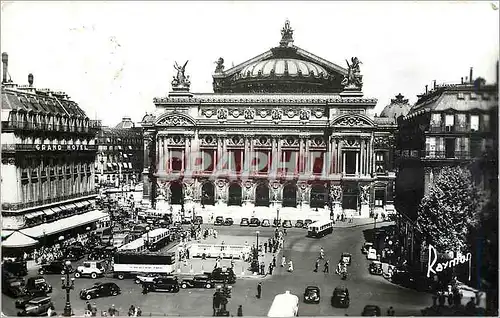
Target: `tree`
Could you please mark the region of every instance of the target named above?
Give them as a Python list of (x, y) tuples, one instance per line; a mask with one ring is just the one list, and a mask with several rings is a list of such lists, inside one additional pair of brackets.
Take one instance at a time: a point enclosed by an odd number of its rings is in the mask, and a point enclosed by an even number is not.
[(418, 210), (417, 223), (420, 229), (427, 237), (429, 241), (427, 243), (433, 244), (440, 252), (457, 251), (466, 252), (467, 248), (467, 238), (470, 230), (478, 225), (480, 211), (484, 204), (480, 192), (473, 183), (470, 171), (461, 167), (444, 167), (437, 176), (427, 195), (422, 200)]

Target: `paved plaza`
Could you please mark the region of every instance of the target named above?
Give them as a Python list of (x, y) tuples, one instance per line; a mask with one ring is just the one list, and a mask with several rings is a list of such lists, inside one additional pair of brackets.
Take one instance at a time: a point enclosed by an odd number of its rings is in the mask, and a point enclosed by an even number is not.
[[(239, 266), (244, 266), (243, 262), (237, 261), (235, 273), (239, 276), (232, 290), (232, 296), (229, 300), (228, 309), (235, 316), (238, 305), (242, 305), (244, 316), (266, 316), (274, 296), (287, 290), (300, 297), (299, 316), (331, 315), (344, 315), (359, 316), (365, 305), (372, 304), (380, 306), (384, 314), (389, 306), (393, 306), (397, 315), (420, 315), (420, 310), (432, 303), (430, 295), (395, 285), (381, 277), (370, 275), (367, 268), (369, 263), (360, 251), (364, 240), (363, 231), (373, 227), (373, 223), (368, 220), (356, 219), (351, 223), (337, 223), (333, 234), (320, 239), (307, 238), (305, 229), (288, 229), (288, 234), (285, 238), (285, 245), (278, 255), (278, 266), (273, 275), (255, 276), (245, 269), (245, 275), (241, 277)], [(119, 280), (107, 277), (96, 280), (82, 278), (75, 280), (75, 289), (71, 294), (71, 302), (76, 315), (83, 315), (85, 301), (78, 299), (78, 293), (82, 288), (89, 287), (96, 281), (114, 281), (121, 287), (122, 294), (115, 297), (107, 297), (94, 300), (99, 310), (107, 310), (113, 303), (121, 315), (125, 315), (130, 305), (140, 306), (144, 316), (154, 315), (185, 316), (212, 316), (212, 297), (214, 290), (198, 289), (185, 289), (176, 294), (164, 293), (156, 293), (142, 294), (140, 285), (135, 284), (132, 279)], [(236, 244), (247, 241), (250, 245), (256, 237), (255, 231), (259, 231), (259, 239), (266, 239), (274, 234), (275, 228), (251, 228), (234, 225), (229, 227), (215, 227), (219, 233), (217, 239), (211, 238), (204, 242), (211, 243), (219, 243), (223, 240), (227, 243)], [(345, 285), (350, 290), (351, 304), (347, 309), (334, 308), (329, 304), (333, 289), (339, 285)], [(65, 301), (65, 293), (60, 287), (60, 275), (45, 275), (46, 279), (55, 287), (52, 296), (58, 314), (62, 313)], [(342, 251), (352, 253), (352, 264), (349, 268), (349, 279), (343, 282), (333, 271)], [(304, 288), (309, 285), (317, 285), (321, 290), (322, 301), (317, 305), (301, 303)], [(323, 262), (318, 273), (313, 272), (314, 263), (322, 246), (325, 250), (326, 258), (330, 260), (330, 274), (323, 273)], [(190, 260), (194, 273), (190, 273), (191, 266), (181, 266), (180, 277), (188, 276), (202, 271), (200, 259)], [(14, 307), (14, 299), (2, 295), (3, 312), (8, 315), (16, 315), (17, 311)], [(294, 261), (294, 272), (290, 273), (279, 265), (282, 254)], [(260, 300), (256, 298), (256, 289), (258, 282), (263, 282), (263, 296)], [(203, 262), (204, 270), (211, 270), (214, 260), (208, 259)], [(264, 259), (267, 266), (272, 254), (268, 253)], [(230, 260), (223, 260), (222, 265), (230, 266)], [(32, 270), (29, 276), (37, 274)], [(390, 223), (384, 223), (377, 226), (383, 226)]]

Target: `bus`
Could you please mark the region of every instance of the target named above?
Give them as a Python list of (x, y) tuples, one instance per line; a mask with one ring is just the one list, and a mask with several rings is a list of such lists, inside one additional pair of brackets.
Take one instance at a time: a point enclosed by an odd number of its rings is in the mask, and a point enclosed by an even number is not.
[(134, 277), (139, 273), (155, 273), (167, 275), (173, 273), (175, 269), (175, 253), (166, 253), (162, 254), (160, 253), (138, 252), (130, 252), (120, 251), (114, 254), (113, 272), (114, 278), (123, 279), (126, 277)]
[(306, 234), (310, 237), (314, 237), (319, 238), (324, 236), (333, 232), (333, 221), (331, 220), (321, 220), (313, 223), (308, 226), (308, 234)]
[(276, 295), (270, 308), (268, 312), (267, 317), (294, 317), (298, 316), (299, 300), (298, 296), (291, 294), (290, 291), (286, 291), (285, 293)]
[(154, 251), (160, 250), (168, 244), (169, 240), (170, 233), (169, 229), (163, 228), (158, 228), (160, 229), (155, 229), (147, 233), (142, 235), (142, 239), (148, 241), (147, 245), (149, 250)]

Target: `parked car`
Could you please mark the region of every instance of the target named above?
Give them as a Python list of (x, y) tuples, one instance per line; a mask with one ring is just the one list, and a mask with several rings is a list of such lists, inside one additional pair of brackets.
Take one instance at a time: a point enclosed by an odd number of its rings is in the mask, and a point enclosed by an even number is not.
[(31, 293), (21, 297), (21, 298), (16, 299), (15, 303), (15, 307), (23, 310), (30, 301), (40, 297), (48, 297), (46, 293), (43, 291), (37, 290), (39, 291), (33, 291), (33, 293)]
[(370, 248), (368, 251), (368, 253), (366, 255), (367, 260), (377, 260), (377, 252), (374, 248)]
[(207, 275), (196, 275), (192, 278), (189, 278), (183, 279), (180, 285), (182, 289), (191, 288), (206, 288), (208, 289), (213, 287), (214, 285)]
[(80, 298), (88, 300), (95, 298), (110, 296), (115, 296), (121, 293), (121, 291), (118, 285), (112, 282), (102, 283), (97, 282), (92, 287), (84, 289), (80, 291)]
[(17, 261), (7, 260), (3, 262), (2, 267), (2, 272), (5, 271), (12, 273), (15, 276), (25, 276), (28, 274), (27, 267), (27, 262), (25, 261)]
[(379, 306), (373, 305), (366, 305), (364, 308), (362, 314), (361, 312), (361, 316), (381, 316), (381, 310)]
[(103, 264), (103, 261), (85, 261), (82, 266), (78, 266), (74, 274), (75, 278), (86, 277), (90, 277), (94, 279), (98, 277), (103, 276), (105, 271)]
[(228, 284), (234, 284), (236, 281), (236, 276), (232, 268), (222, 267), (223, 268), (217, 267), (219, 268), (215, 268), (212, 272), (205, 272), (204, 274), (209, 278), (212, 283), (222, 283), (226, 282)]
[(49, 263), (44, 264), (39, 268), (38, 272), (40, 275), (49, 274), (60, 274), (64, 275), (65, 273), (65, 262), (61, 260), (57, 260), (59, 261), (53, 261)]
[(26, 295), (26, 290), (24, 284), (24, 279), (12, 278), (10, 279), (4, 280), (2, 283), (2, 293), (3, 293), (11, 297), (16, 298), (21, 297)]
[(363, 245), (362, 249), (361, 250), (363, 254), (367, 254), (370, 248), (373, 248), (374, 244), (370, 242), (365, 242)]
[(303, 228), (304, 224), (304, 221), (302, 220), (297, 220), (295, 224), (295, 227), (298, 228)]
[(249, 226), (249, 222), (248, 218), (242, 218), (240, 224), (240, 226)]
[(224, 218), (221, 216), (217, 216), (215, 220), (214, 225), (223, 225), (224, 223)]
[(194, 220), (194, 225), (202, 225), (203, 223), (203, 217), (201, 216), (196, 216)]
[[(34, 299), (33, 299), (26, 304), (25, 309), (22, 310), (17, 313), (17, 316), (47, 316), (47, 312), (49, 308), (53, 308), (53, 304), (50, 297), (38, 297)], [(52, 311), (52, 316), (56, 316), (57, 315), (55, 311)]]
[(351, 261), (352, 255), (349, 253), (345, 252), (341, 254), (341, 256), (340, 261), (346, 264), (347, 265), (351, 265)]
[(172, 292), (176, 293), (180, 291), (178, 279), (176, 276), (168, 276), (166, 277), (158, 277), (154, 278), (152, 282), (144, 282), (143, 285), (143, 289), (145, 293), (152, 292)]
[(319, 303), (320, 301), (320, 291), (319, 287), (315, 286), (308, 286), (305, 288), (304, 295), (304, 302), (307, 303)]
[(27, 293), (34, 293), (37, 291), (42, 291), (46, 293), (51, 293), (52, 291), (52, 286), (46, 282), (45, 278), (41, 276), (34, 276), (36, 277), (31, 277), (27, 279), (25, 288), (26, 288)]
[(304, 222), (303, 228), (306, 228), (307, 229), (309, 225), (313, 223), (314, 222), (310, 219), (306, 219)]
[(134, 280), (136, 284), (147, 283), (151, 283), (157, 277), (159, 277), (159, 274), (155, 273), (139, 273)]
[(263, 227), (269, 227), (271, 226), (270, 221), (269, 219), (263, 219), (261, 225)]
[(350, 303), (350, 301), (349, 292), (347, 288), (343, 286), (339, 286), (334, 289), (331, 299), (331, 305), (334, 307), (345, 308), (349, 307)]
[(405, 267), (396, 267), (393, 271), (391, 281), (396, 284), (400, 285), (420, 291), (433, 291), (435, 283), (424, 275), (419, 275), (411, 272)]
[(234, 220), (231, 218), (229, 217), (225, 219), (224, 224), (226, 226), (230, 226), (234, 224)]
[(275, 218), (273, 220), (273, 227), (280, 227), (281, 225), (281, 220), (279, 220)]
[(260, 222), (261, 223), (259, 219), (257, 218), (252, 218), (251, 217), (249, 226), (252, 227), (256, 227), (260, 226)]
[(184, 224), (191, 224), (193, 220), (192, 219), (192, 218), (188, 216), (184, 216), (183, 218), (182, 216), (181, 223)]
[(373, 275), (381, 275), (383, 274), (382, 263), (378, 261), (373, 261), (369, 266), (369, 273)]
[(292, 224), (290, 220), (284, 220), (282, 224), (282, 227), (287, 228), (291, 228), (292, 226)]

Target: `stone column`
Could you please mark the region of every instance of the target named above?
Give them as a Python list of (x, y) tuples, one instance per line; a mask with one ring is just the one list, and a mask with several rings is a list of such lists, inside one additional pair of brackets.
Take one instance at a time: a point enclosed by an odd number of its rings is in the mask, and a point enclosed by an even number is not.
[(337, 173), (343, 174), (344, 172), (344, 162), (343, 160), (342, 141), (341, 139), (337, 139)]
[(272, 138), (272, 152), (271, 150), (272, 163), (271, 170), (274, 175), (276, 174), (277, 170), (277, 162), (279, 161), (278, 146), (278, 137), (275, 135), (273, 135)]
[(304, 171), (305, 153), (304, 144), (304, 140), (303, 136), (299, 136), (299, 173), (303, 173)]
[(249, 165), (250, 160), (249, 141), (249, 136), (245, 135), (243, 136), (244, 144), (244, 164), (243, 162), (244, 170), (244, 174), (248, 174), (250, 163)]
[(277, 173), (280, 172), (281, 167), (282, 168), (283, 159), (282, 155), (283, 157), (281, 146), (281, 136), (279, 135), (277, 135), (277, 140), (276, 138), (277, 144), (277, 161), (276, 165), (277, 169)]
[(305, 149), (304, 172), (306, 175), (311, 173), (310, 166), (311, 166), (310, 161), (311, 163), (311, 157), (309, 145), (309, 140), (306, 136), (304, 139)]
[(249, 144), (249, 148), (250, 150), (249, 163), (249, 171), (250, 173), (254, 172), (254, 167), (252, 167), (252, 161), (253, 161), (255, 157), (254, 148), (254, 140), (251, 136), (249, 139), (250, 146)]
[(345, 156), (346, 156), (345, 152), (342, 152), (342, 175), (344, 175), (346, 170), (346, 163)]
[(365, 175), (365, 171), (366, 154), (365, 152), (366, 148), (365, 139), (363, 138), (361, 138), (360, 147), (360, 175)]
[(356, 158), (355, 173), (356, 176), (359, 176), (359, 165), (360, 159), (359, 161), (360, 153), (361, 152), (356, 152)]

